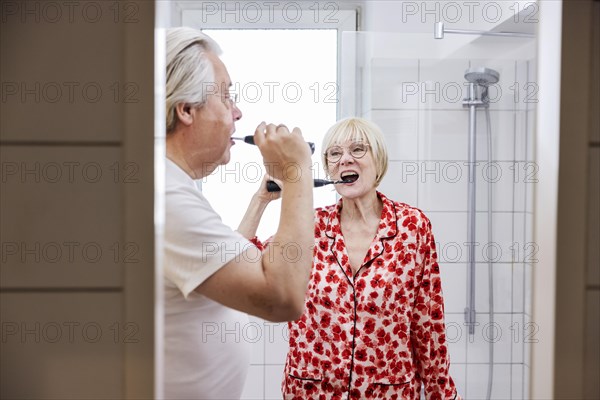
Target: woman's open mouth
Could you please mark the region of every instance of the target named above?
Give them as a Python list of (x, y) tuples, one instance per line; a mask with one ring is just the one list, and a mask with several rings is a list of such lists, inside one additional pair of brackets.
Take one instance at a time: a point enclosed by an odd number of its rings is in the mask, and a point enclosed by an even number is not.
[(358, 180), (359, 176), (360, 175), (355, 172), (347, 171), (349, 172), (343, 172), (340, 176), (341, 180), (345, 182), (343, 183), (353, 183)]

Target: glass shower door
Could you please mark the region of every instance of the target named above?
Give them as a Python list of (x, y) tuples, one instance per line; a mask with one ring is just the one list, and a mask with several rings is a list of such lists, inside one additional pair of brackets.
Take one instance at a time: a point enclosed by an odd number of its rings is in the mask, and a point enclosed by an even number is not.
[[(511, 37), (471, 37), (447, 35), (444, 40), (435, 40), (433, 34), (360, 32), (344, 34), (340, 99), (340, 118), (355, 115), (371, 119), (381, 127), (386, 138), (390, 158), (388, 172), (379, 189), (390, 198), (420, 208), (432, 222), (441, 272), (445, 306), (446, 333), (451, 357), (451, 373), (463, 398), (486, 399), (490, 390), (492, 399), (528, 399), (529, 347), (536, 339), (536, 326), (531, 321), (531, 273), (537, 250), (532, 239), (533, 207), (533, 185), (537, 180), (537, 171), (533, 156), (533, 127), (537, 88), (535, 76), (535, 39)], [(486, 67), (499, 73), (499, 82), (488, 86), (489, 107), (480, 107), (475, 115), (474, 158), (469, 159), (469, 112), (463, 105), (469, 86), (464, 71), (476, 67)], [(474, 218), (474, 237), (469, 237), (469, 212)], [(474, 206), (469, 207), (468, 197), (470, 184), (474, 191)], [(469, 324), (465, 317), (467, 307), (475, 319)], [(469, 179), (469, 166), (475, 178)]]

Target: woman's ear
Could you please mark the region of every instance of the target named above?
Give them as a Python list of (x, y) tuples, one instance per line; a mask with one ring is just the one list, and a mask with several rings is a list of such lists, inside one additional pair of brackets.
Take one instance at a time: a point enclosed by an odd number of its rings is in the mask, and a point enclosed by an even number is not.
[(182, 124), (186, 126), (190, 126), (193, 122), (192, 107), (190, 104), (186, 103), (180, 103), (176, 105), (176, 113), (179, 120)]

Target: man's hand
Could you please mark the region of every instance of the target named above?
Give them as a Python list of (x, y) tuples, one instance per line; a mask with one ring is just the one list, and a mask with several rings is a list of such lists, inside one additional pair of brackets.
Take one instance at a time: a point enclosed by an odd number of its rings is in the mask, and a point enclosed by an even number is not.
[(294, 128), (291, 133), (288, 128), (282, 124), (278, 125), (262, 123), (257, 127), (254, 136), (254, 140), (262, 155), (267, 174), (280, 181), (284, 184), (290, 182), (297, 182), (302, 174), (309, 173), (311, 164), (311, 154), (308, 144), (304, 141), (300, 128)]

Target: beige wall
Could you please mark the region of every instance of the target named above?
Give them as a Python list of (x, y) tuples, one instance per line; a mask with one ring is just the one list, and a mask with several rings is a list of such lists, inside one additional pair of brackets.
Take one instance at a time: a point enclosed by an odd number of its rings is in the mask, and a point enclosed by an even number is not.
[(599, 161), (600, 137), (598, 120), (599, 66), (598, 60), (600, 12), (599, 1), (563, 1), (563, 38), (561, 101), (561, 122), (557, 256), (555, 372), (554, 387), (556, 399), (600, 399), (600, 348), (599, 344), (600, 330), (600, 260), (598, 251), (600, 239), (599, 202), (600, 165)]
[(15, 399), (47, 399), (151, 398), (153, 394), (154, 300), (154, 229), (153, 225), (154, 1), (122, 2), (91, 1), (81, 2), (5, 1), (1, 2), (0, 69), (2, 89), (0, 129), (1, 200), (0, 223), (1, 244), (0, 293), (1, 342), (0, 397)]

